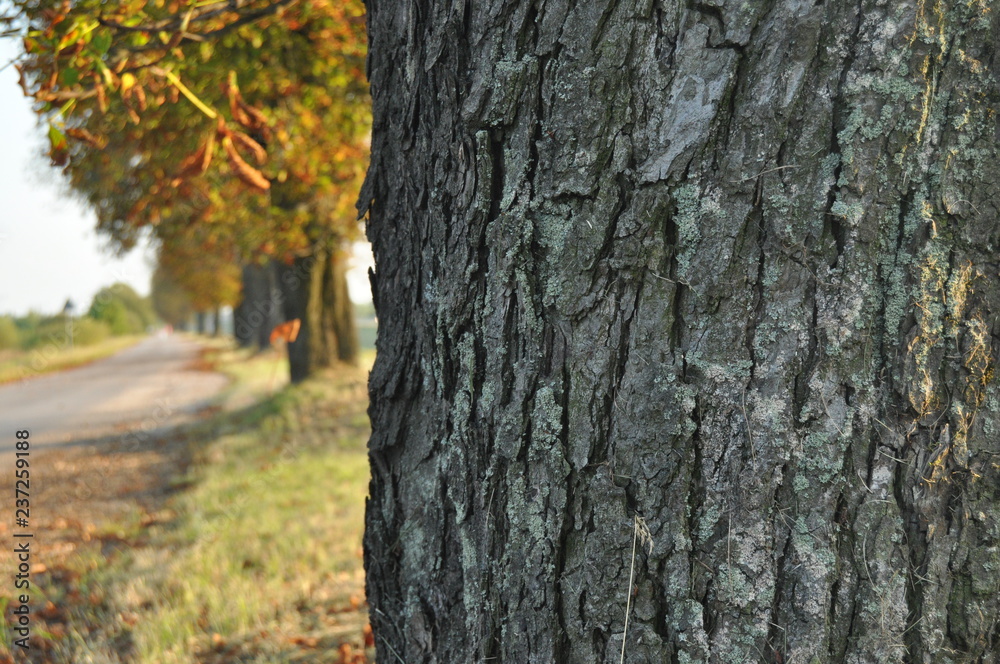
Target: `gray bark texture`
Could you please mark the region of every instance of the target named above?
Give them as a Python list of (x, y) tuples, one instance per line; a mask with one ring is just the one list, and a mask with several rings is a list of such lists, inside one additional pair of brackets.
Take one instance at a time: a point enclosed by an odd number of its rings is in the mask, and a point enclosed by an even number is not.
[(1000, 396), (994, 374), (1000, 331), (1000, 255), (998, 133), (1000, 11), (979, 0), (795, 0), (666, 2), (659, 0), (368, 0), (373, 108), (372, 163), (361, 203), (378, 266), (372, 279), (379, 322), (378, 355), (371, 377), (371, 485), (365, 541), (368, 593), (380, 663), (619, 662), (919, 663), (1000, 661)]

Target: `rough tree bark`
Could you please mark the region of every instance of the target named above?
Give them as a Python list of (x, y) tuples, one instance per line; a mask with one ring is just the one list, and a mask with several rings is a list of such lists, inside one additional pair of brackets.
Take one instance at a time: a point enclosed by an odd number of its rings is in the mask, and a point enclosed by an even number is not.
[[(373, 280), (379, 323), (378, 356), (371, 377), (372, 477), (365, 546), (369, 601), (380, 662), (618, 662), (664, 662), (993, 662), (1000, 651), (1000, 404), (994, 375), (1000, 306), (997, 141), (999, 13), (978, 2), (795, 0), (752, 2), (501, 0), (458, 2), (369, 0), (370, 74), (374, 104), (372, 163), (362, 201), (378, 267)], [(633, 554), (634, 528), (645, 534)]]

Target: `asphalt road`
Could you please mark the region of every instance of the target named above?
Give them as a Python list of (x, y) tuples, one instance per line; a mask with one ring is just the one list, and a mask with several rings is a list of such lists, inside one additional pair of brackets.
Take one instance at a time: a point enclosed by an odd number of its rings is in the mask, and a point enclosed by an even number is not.
[(31, 453), (39, 452), (47, 448), (90, 442), (111, 436), (122, 437), (164, 430), (189, 419), (226, 385), (228, 379), (220, 374), (195, 370), (192, 365), (198, 354), (199, 345), (194, 341), (175, 336), (161, 336), (148, 339), (114, 356), (79, 368), (32, 378), (0, 387), (0, 466), (6, 466), (13, 457), (16, 430), (30, 430)]

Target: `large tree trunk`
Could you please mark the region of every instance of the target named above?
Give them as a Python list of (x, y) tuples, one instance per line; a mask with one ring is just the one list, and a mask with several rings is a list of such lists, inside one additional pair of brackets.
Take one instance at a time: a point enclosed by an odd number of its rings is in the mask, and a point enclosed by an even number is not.
[(372, 163), (363, 199), (376, 260), (374, 295), (380, 324), (377, 359), (371, 376), (372, 476), (365, 545), (369, 600), (380, 662), (619, 662), (732, 662), (993, 662), (1000, 654), (1000, 401), (994, 375), (1000, 307), (997, 140), (998, 78), (993, 71), (1000, 16), (979, 2), (865, 1), (698, 2), (521, 0), (425, 3), (369, 0), (370, 74), (374, 104)]

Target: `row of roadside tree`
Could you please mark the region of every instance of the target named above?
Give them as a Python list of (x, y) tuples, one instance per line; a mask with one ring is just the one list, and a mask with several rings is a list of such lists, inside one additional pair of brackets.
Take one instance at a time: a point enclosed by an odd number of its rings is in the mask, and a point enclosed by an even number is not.
[(347, 246), (360, 235), (354, 203), (367, 166), (370, 138), (370, 103), (363, 69), (367, 50), (363, 2), (359, 0), (243, 3), (228, 7), (206, 4), (83, 1), (79, 2), (13, 2), (13, 24), (23, 40), (23, 56), (16, 62), (23, 90), (48, 125), (51, 161), (63, 169), (72, 190), (95, 210), (99, 230), (120, 252), (130, 250), (141, 237), (149, 237), (159, 253), (154, 286), (165, 321), (176, 324), (189, 313), (236, 307), (235, 336), (245, 345), (262, 344), (273, 325), (292, 318), (302, 321), (298, 340), (288, 346), (291, 379), (295, 382), (336, 361), (354, 362), (359, 348), (346, 282)]

